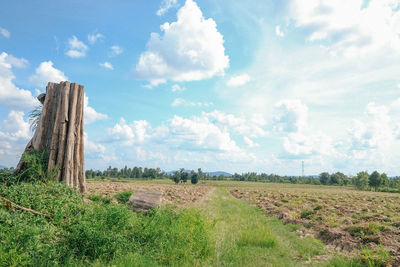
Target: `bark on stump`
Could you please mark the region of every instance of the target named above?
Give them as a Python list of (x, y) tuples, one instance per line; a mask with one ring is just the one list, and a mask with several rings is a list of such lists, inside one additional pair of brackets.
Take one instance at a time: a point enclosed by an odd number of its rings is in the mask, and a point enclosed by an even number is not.
[[(53, 83), (49, 82), (46, 88), (46, 96), (41, 95), (37, 98), (44, 104), (39, 123), (33, 137), (25, 149), (28, 154), (32, 149), (45, 152), (46, 158), (48, 158), (48, 171), (52, 171), (56, 165), (57, 170), (56, 175), (56, 180), (61, 181), (83, 193), (85, 189), (84, 156), (84, 86), (74, 83), (67, 82)], [(23, 168), (22, 157), (17, 167), (17, 172)]]

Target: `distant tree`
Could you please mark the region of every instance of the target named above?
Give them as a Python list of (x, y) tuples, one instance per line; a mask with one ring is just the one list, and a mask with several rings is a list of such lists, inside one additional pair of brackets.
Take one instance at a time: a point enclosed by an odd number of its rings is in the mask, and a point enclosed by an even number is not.
[(359, 189), (364, 190), (368, 187), (369, 183), (369, 174), (365, 171), (361, 171), (363, 172), (359, 172), (356, 177), (353, 178), (353, 184)]
[(389, 181), (388, 177), (386, 173), (382, 173), (381, 175), (382, 185), (387, 186), (389, 185)]
[(330, 183), (330, 174), (328, 172), (324, 172), (319, 175), (319, 181), (320, 179), (321, 184), (326, 185)]
[(369, 176), (369, 184), (372, 188), (373, 186), (376, 192), (377, 190), (377, 188), (382, 185), (383, 180), (382, 179), (381, 174), (380, 176), (379, 172), (375, 171)]
[(198, 173), (197, 171), (198, 177), (199, 181), (200, 180), (204, 178), (204, 173), (203, 173), (201, 168), (198, 168)]
[(199, 179), (199, 177), (198, 173), (197, 173), (193, 171), (192, 171), (191, 175), (190, 179), (191, 177), (191, 183), (193, 184), (197, 184)]
[(181, 176), (179, 172), (175, 171), (172, 177), (172, 180), (177, 184), (180, 182), (181, 178)]
[(346, 176), (342, 173), (341, 172), (337, 172), (335, 173), (330, 176), (330, 180), (331, 184), (338, 185), (343, 185), (344, 181)]
[(184, 168), (181, 168), (180, 171), (180, 178), (181, 182), (186, 183), (188, 179), (189, 175), (187, 172), (185, 172)]

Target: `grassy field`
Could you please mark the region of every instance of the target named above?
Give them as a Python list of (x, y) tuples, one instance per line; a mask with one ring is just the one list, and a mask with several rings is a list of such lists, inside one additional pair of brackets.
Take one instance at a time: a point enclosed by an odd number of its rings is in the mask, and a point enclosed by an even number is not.
[[(168, 180), (141, 181), (109, 179), (105, 180), (89, 180), (87, 185), (88, 191), (83, 197), (61, 183), (24, 183), (0, 187), (0, 194), (18, 204), (51, 215), (47, 218), (0, 204), (0, 266), (398, 266), (398, 227), (399, 195), (356, 191), (348, 188), (316, 186), (220, 181), (222, 182), (201, 182), (197, 185), (185, 184), (175, 184)], [(163, 191), (163, 206), (147, 215), (133, 213), (126, 203), (132, 192), (144, 189)]]
[(97, 181), (88, 184), (91, 192), (105, 193), (110, 196), (126, 189), (155, 189), (167, 194), (164, 202), (182, 207), (194, 206), (201, 209), (206, 216), (215, 222), (216, 246), (215, 256), (209, 264), (215, 266), (242, 266), (246, 265), (263, 266), (301, 266), (305, 265), (326, 266), (360, 265), (361, 261), (372, 266), (391, 262), (397, 265), (399, 244), (399, 223), (400, 195), (387, 193), (366, 192), (342, 187), (223, 181), (209, 181), (196, 185), (176, 185), (169, 181), (163, 180), (133, 182), (126, 180), (121, 182)]

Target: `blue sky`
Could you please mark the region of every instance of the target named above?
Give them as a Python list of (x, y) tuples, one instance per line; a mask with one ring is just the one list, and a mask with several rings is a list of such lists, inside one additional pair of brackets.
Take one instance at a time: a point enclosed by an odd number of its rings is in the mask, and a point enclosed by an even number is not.
[(165, 170), (181, 168), (238, 172), (253, 171), (291, 175), (301, 175), (301, 161), (305, 162), (306, 174), (340, 171), (350, 175), (362, 170), (386, 171), (389, 175), (400, 175), (400, 37), (400, 0), (344, 1), (311, 0), (259, 1), (164, 0), (156, 1), (35, 1), (7, 1), (0, 10), (0, 165), (15, 166), (32, 134), (29, 128), (28, 113), (38, 103), (35, 99), (49, 81), (56, 82), (68, 80), (84, 85), (86, 94), (85, 117), (85, 146), (86, 168), (103, 169), (110, 165), (120, 167), (127, 166), (159, 167)]

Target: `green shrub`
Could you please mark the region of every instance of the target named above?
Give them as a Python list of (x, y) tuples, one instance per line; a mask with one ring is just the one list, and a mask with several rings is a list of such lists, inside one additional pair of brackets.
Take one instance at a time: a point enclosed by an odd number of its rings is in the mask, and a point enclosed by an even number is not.
[(312, 217), (313, 214), (314, 216), (314, 211), (310, 210), (303, 210), (302, 212), (301, 210), (300, 218), (305, 219), (311, 219)]
[(106, 197), (104, 197), (100, 195), (88, 195), (87, 198), (92, 201), (97, 202), (99, 202), (105, 204), (109, 204), (111, 203), (111, 199), (110, 199)]
[(128, 190), (130, 191), (126, 191), (118, 193), (114, 196), (115, 200), (116, 198), (118, 202), (122, 204), (125, 204), (129, 202), (129, 199), (133, 192), (134, 191)]
[(52, 170), (48, 172), (48, 159), (46, 155), (45, 151), (30, 150), (32, 151), (26, 152), (22, 155), (22, 162), (23, 162), (21, 170), (17, 174), (19, 182), (20, 181), (34, 182), (41, 181), (41, 182), (54, 181), (55, 179), (56, 171), (56, 167)]
[(173, 209), (168, 207), (154, 210), (145, 215), (134, 213), (126, 206), (114, 204), (104, 205), (96, 202), (89, 204), (84, 204), (82, 197), (74, 190), (61, 183), (54, 182), (49, 184), (39, 183), (21, 183), (6, 187), (0, 186), (0, 194), (17, 204), (51, 215), (50, 219), (17, 209), (9, 210), (0, 202), (0, 266), (85, 266), (93, 264), (103, 266), (117, 264), (150, 266), (161, 265), (195, 265), (212, 254), (214, 241), (210, 222), (203, 217), (200, 211), (194, 209), (184, 210)]
[(380, 246), (375, 249), (371, 250), (372, 249), (362, 248), (359, 256), (360, 260), (367, 266), (373, 266), (380, 267), (387, 266), (390, 261), (392, 260), (392, 256), (391, 256), (389, 251), (384, 249)]

